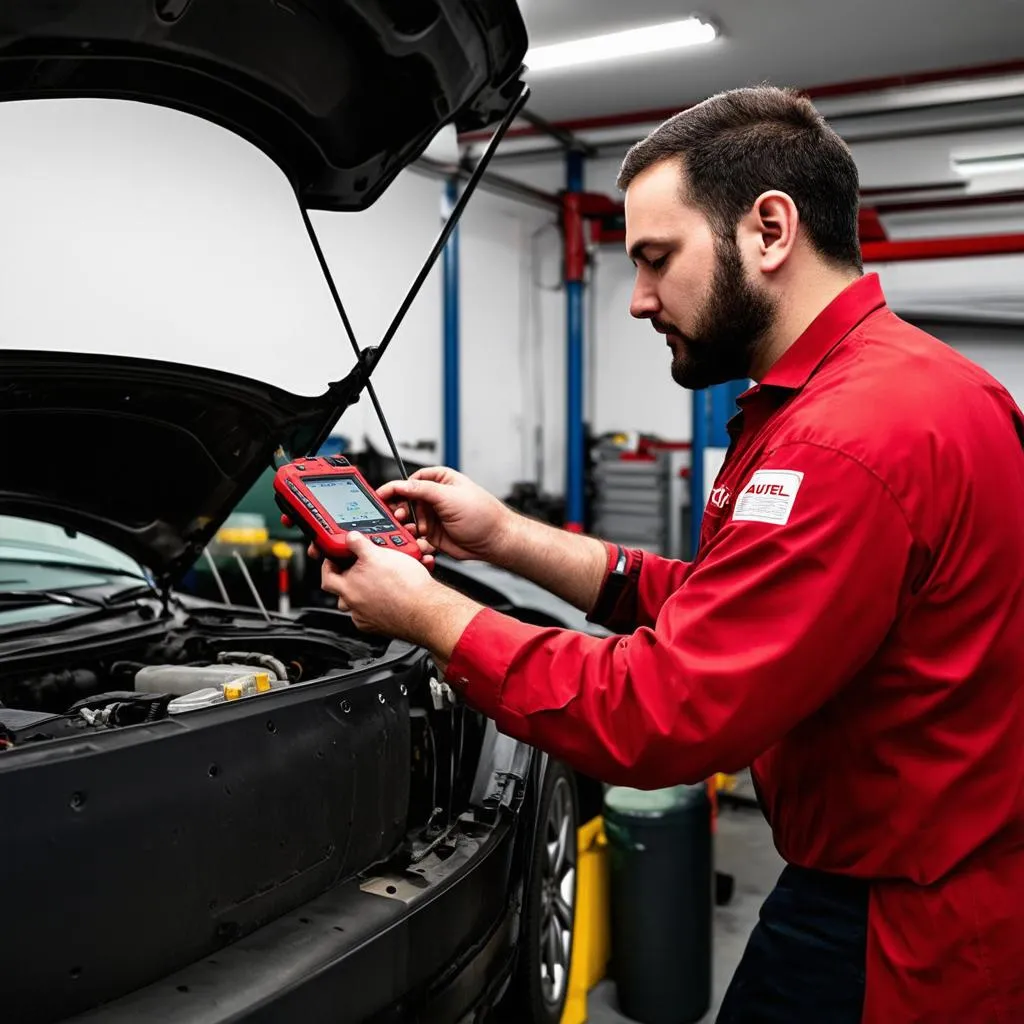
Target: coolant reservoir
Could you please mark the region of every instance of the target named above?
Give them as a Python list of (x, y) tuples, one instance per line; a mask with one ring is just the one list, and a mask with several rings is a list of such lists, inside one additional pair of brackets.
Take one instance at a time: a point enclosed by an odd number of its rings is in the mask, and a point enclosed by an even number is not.
[(181, 666), (167, 665), (145, 666), (136, 673), (134, 680), (135, 689), (140, 692), (167, 693), (182, 696), (213, 687), (223, 693), (226, 686), (231, 687), (231, 692), (239, 691), (239, 695), (261, 692), (288, 684), (266, 670), (250, 665), (217, 664), (206, 666)]
[(223, 703), (225, 699), (222, 691), (218, 688), (206, 688), (176, 698), (170, 701), (167, 708), (168, 714), (173, 715), (211, 706), (211, 705)]

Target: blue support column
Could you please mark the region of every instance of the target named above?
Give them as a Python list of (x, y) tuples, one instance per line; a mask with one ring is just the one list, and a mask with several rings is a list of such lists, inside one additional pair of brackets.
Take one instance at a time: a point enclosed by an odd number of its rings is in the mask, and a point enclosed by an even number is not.
[[(459, 315), (459, 230), (457, 226), (450, 236), (443, 253), (443, 329), (444, 333), (443, 356), (443, 463), (454, 469), (460, 469), (460, 356)], [(451, 178), (445, 184), (443, 221), (450, 216), (458, 197), (456, 179)]]
[(711, 403), (709, 444), (718, 447), (727, 447), (730, 441), (727, 428), (728, 423), (737, 411), (736, 399), (749, 387), (747, 379), (729, 382), (709, 388)]
[(704, 470), (704, 456), (707, 448), (726, 450), (731, 442), (726, 425), (737, 411), (736, 400), (750, 385), (746, 379), (713, 386), (693, 393), (693, 417), (691, 483), (691, 554), (695, 554), (698, 546), (704, 503), (704, 493), (706, 485)]
[[(583, 410), (584, 386), (584, 251), (582, 218), (579, 213), (578, 198), (575, 203), (568, 199), (565, 218), (567, 370), (566, 441), (566, 529), (582, 532), (584, 521), (584, 433)], [(567, 154), (567, 192), (569, 197), (583, 191), (584, 157), (581, 152), (571, 151)]]
[(709, 441), (710, 426), (708, 413), (709, 397), (707, 388), (692, 392), (692, 438), (690, 484), (691, 499), (691, 536), (690, 552), (691, 558), (695, 555), (698, 547), (704, 503), (704, 453)]

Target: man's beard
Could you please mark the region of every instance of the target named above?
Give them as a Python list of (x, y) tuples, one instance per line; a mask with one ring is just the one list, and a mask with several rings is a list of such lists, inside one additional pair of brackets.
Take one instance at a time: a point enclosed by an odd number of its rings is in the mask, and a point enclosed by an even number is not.
[(676, 336), (673, 340), (672, 376), (677, 383), (688, 389), (698, 389), (749, 376), (757, 347), (774, 323), (776, 316), (776, 302), (771, 296), (753, 286), (746, 278), (736, 241), (729, 239), (716, 243), (717, 264), (708, 299), (697, 315), (693, 335), (682, 335), (670, 325), (662, 324), (662, 329), (670, 328)]

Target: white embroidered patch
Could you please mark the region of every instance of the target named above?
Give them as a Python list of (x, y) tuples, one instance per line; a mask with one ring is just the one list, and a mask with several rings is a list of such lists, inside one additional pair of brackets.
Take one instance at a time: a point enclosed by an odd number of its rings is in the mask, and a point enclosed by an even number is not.
[(736, 498), (733, 516), (734, 520), (761, 522), (782, 525), (787, 523), (803, 478), (803, 472), (783, 470), (758, 470)]

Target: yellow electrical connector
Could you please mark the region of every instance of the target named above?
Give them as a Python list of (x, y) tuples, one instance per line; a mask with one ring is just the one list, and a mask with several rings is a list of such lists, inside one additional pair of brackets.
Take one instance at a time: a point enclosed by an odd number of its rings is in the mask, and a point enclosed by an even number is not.
[(268, 672), (256, 672), (251, 674), (243, 676), (222, 684), (222, 690), (225, 701), (231, 701), (236, 700), (249, 696), (270, 691), (273, 687)]
[(222, 685), (224, 700), (229, 701), (238, 700), (244, 696), (244, 684), (239, 681), (228, 682)]

